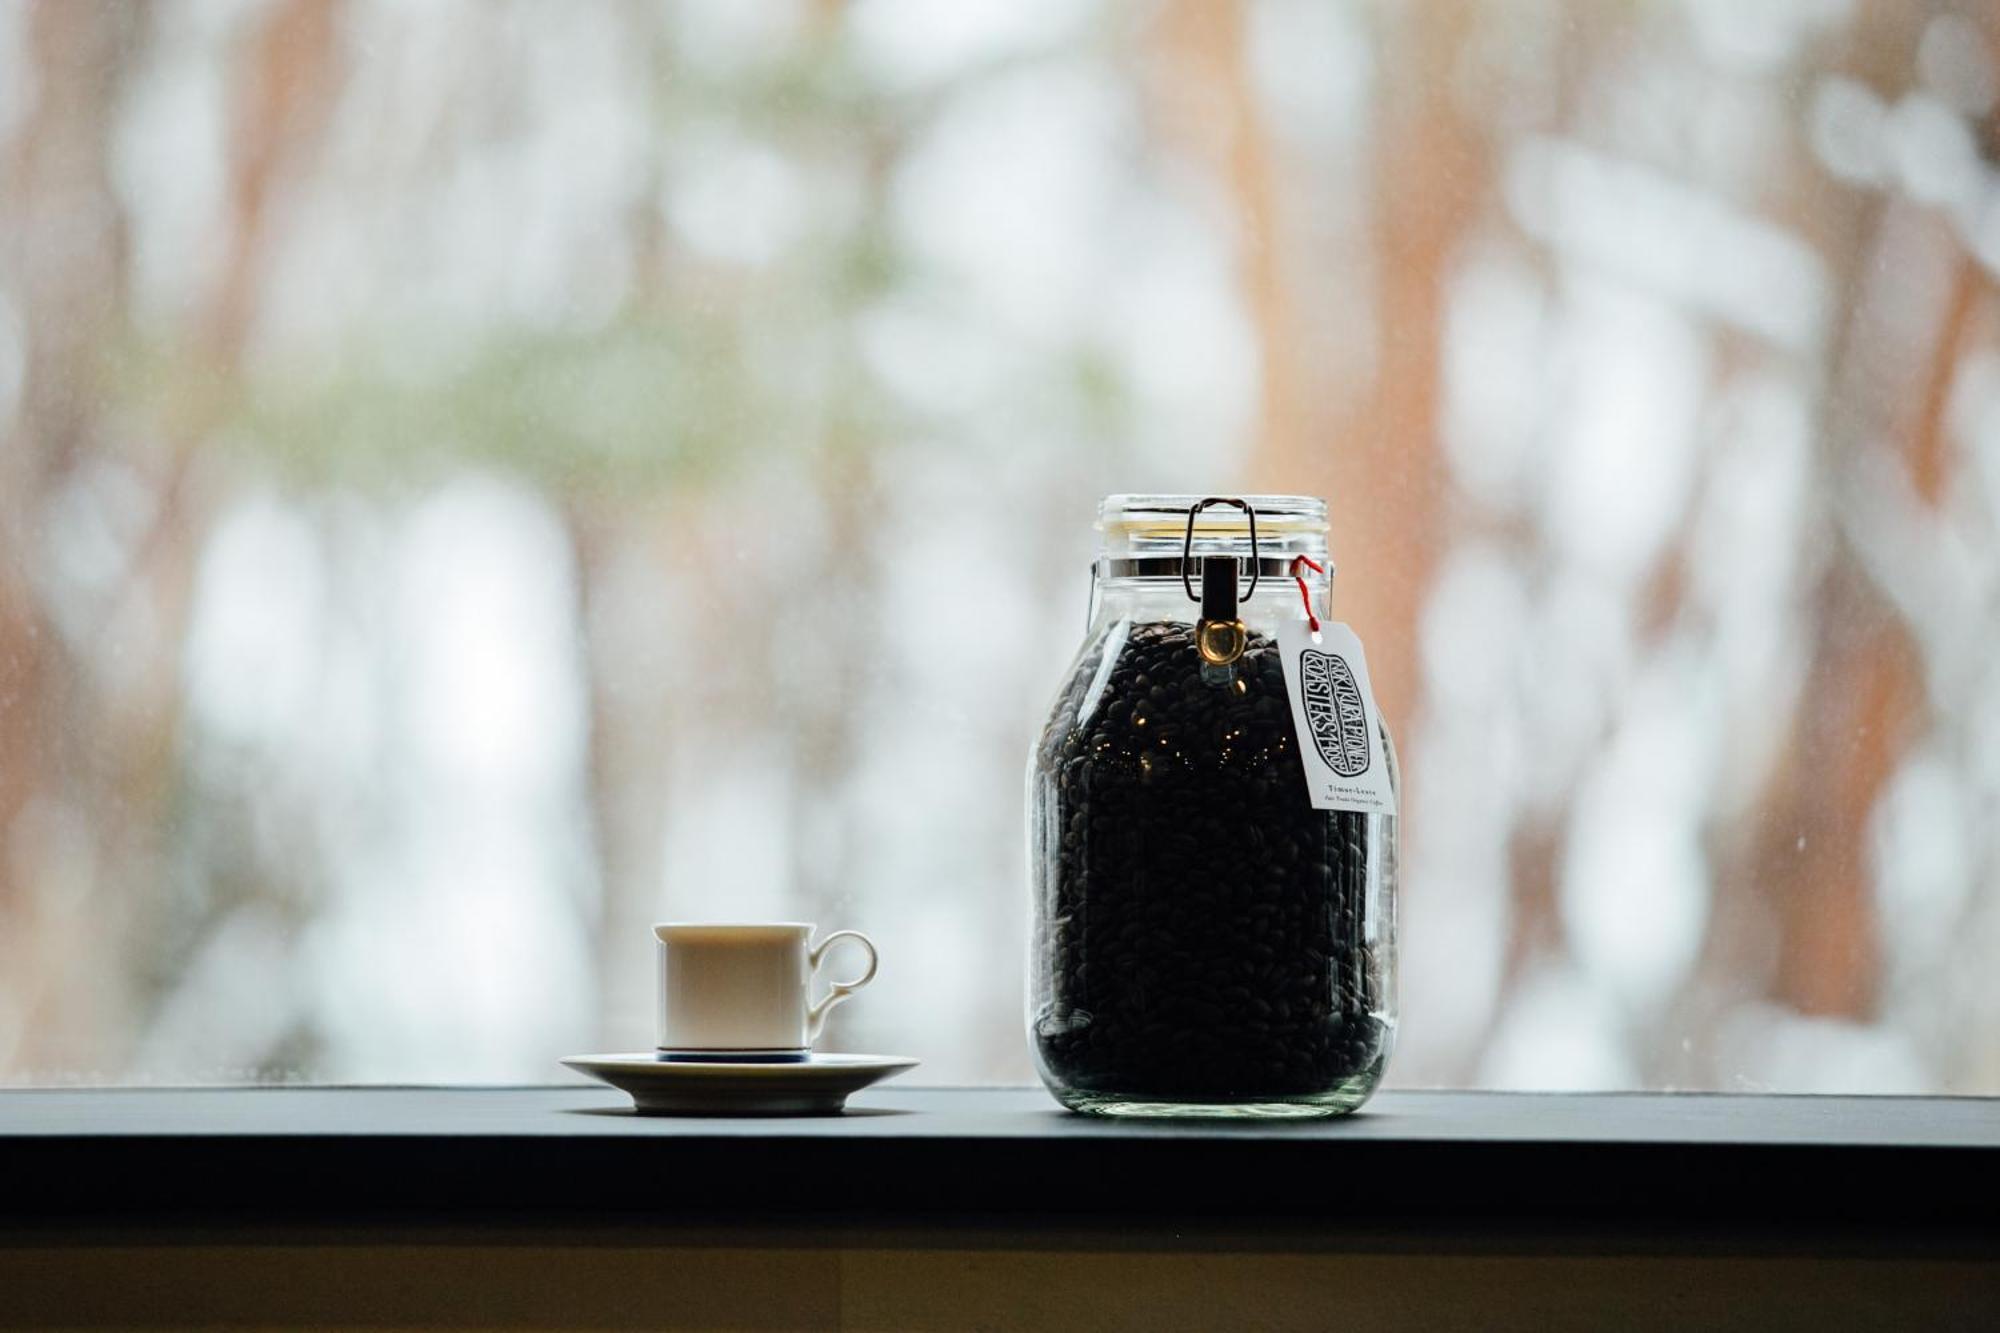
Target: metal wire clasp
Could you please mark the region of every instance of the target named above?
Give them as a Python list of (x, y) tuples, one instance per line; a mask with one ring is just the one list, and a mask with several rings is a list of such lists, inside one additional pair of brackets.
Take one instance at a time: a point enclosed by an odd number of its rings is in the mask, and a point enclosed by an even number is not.
[[(1236, 497), (1206, 497), (1190, 507), (1184, 541), (1181, 571), (1184, 589), (1190, 600), (1202, 603), (1202, 615), (1196, 626), (1195, 646), (1206, 665), (1221, 668), (1233, 664), (1247, 648), (1248, 630), (1238, 613), (1239, 605), (1254, 596), (1261, 575), (1255, 511), (1249, 503)], [(1239, 566), (1235, 556), (1208, 556), (1203, 559), (1203, 593), (1197, 599), (1191, 580), (1192, 542), (1196, 517), (1204, 508), (1218, 504), (1235, 505), (1246, 514), (1251, 542), (1250, 560), (1251, 578), (1249, 590), (1238, 596)]]
[(1232, 505), (1242, 510), (1246, 515), (1251, 543), (1251, 580), (1249, 589), (1241, 595), (1240, 601), (1246, 602), (1254, 596), (1260, 577), (1260, 559), (1254, 507), (1240, 497), (1205, 497), (1190, 507), (1185, 531), (1181, 569), (1184, 590), (1191, 602), (1201, 600), (1194, 592), (1190, 574), (1192, 541), (1196, 516), (1207, 507), (1220, 504)]

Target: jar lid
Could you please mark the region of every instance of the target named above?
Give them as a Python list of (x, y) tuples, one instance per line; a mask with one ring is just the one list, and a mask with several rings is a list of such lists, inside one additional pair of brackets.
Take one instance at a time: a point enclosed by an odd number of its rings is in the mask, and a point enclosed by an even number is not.
[[(1199, 495), (1151, 494), (1115, 494), (1104, 497), (1099, 506), (1097, 527), (1106, 533), (1121, 532), (1135, 536), (1152, 536), (1169, 528), (1176, 539), (1185, 534), (1189, 509), (1207, 497)], [(1327, 509), (1324, 499), (1301, 495), (1246, 495), (1238, 497), (1255, 509), (1259, 531), (1326, 531)], [(1201, 511), (1194, 524), (1197, 537), (1207, 533), (1231, 535), (1248, 530), (1245, 512), (1232, 506), (1215, 505)]]
[(1181, 579), (1183, 549), (1191, 549), (1199, 559), (1217, 555), (1236, 556), (1246, 577), (1283, 577), (1292, 571), (1293, 558), (1302, 555), (1328, 570), (1326, 503), (1317, 497), (1294, 495), (1248, 495), (1236, 497), (1254, 508), (1256, 541), (1252, 542), (1249, 515), (1232, 503), (1213, 503), (1196, 513), (1191, 535), (1188, 512), (1210, 496), (1120, 493), (1102, 499), (1096, 525), (1100, 534), (1098, 576), (1112, 578)]

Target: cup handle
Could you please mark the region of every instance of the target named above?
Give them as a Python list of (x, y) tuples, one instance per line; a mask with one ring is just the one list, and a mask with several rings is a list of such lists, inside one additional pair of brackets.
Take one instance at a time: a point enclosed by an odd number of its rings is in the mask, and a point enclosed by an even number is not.
[(835, 1005), (870, 982), (877, 973), (879, 959), (875, 945), (867, 936), (855, 930), (840, 930), (830, 934), (813, 947), (808, 956), (809, 969), (816, 972), (830, 947), (842, 938), (852, 938), (867, 950), (868, 960), (865, 972), (853, 981), (833, 983), (830, 992), (807, 1010), (808, 1043), (817, 1041), (827, 1012)]

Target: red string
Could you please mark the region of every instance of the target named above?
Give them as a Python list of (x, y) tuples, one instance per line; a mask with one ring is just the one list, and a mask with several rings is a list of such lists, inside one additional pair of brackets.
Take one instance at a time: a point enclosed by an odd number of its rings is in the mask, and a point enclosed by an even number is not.
[(1291, 576), (1297, 581), (1302, 601), (1308, 617), (1310, 630), (1316, 634), (1320, 631), (1320, 623), (1313, 609), (1310, 593), (1305, 580), (1299, 571), (1302, 564), (1317, 573), (1324, 573), (1323, 566), (1302, 555), (1294, 556), (1290, 569)]

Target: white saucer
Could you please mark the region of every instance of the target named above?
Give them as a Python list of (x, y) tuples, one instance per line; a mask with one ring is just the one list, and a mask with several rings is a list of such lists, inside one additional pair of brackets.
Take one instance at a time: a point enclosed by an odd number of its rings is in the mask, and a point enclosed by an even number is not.
[(569, 1056), (560, 1063), (632, 1095), (638, 1113), (693, 1115), (820, 1115), (841, 1113), (848, 1095), (878, 1081), (918, 1065), (917, 1059), (853, 1054), (812, 1054), (808, 1059), (785, 1062), (704, 1062), (663, 1059), (653, 1052)]

